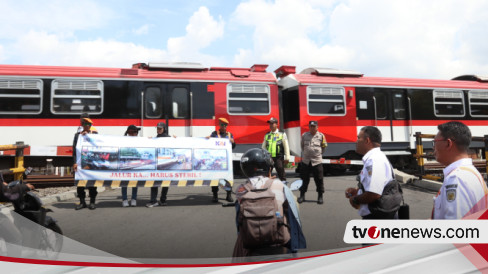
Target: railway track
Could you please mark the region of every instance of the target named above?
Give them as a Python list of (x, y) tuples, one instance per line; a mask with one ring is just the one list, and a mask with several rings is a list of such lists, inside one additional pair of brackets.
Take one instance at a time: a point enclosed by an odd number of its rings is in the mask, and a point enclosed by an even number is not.
[(74, 186), (74, 176), (72, 175), (58, 176), (60, 175), (29, 175), (24, 181), (24, 182), (32, 184), (34, 187), (39, 188), (60, 187), (61, 186)]

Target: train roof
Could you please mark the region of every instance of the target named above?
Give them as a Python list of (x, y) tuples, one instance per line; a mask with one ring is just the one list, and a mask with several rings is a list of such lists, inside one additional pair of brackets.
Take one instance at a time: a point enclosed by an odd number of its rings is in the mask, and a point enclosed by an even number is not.
[(56, 77), (79, 78), (124, 79), (158, 79), (181, 80), (208, 81), (223, 81), (276, 82), (276, 78), (273, 73), (266, 71), (267, 65), (256, 64), (249, 68), (213, 67), (208, 68), (196, 63), (138, 63), (129, 68), (80, 67), (68, 66), (50, 66), (28, 65), (0, 65), (0, 77), (20, 76), (27, 77), (58, 78)]
[(358, 86), (370, 86), (393, 87), (418, 88), (443, 88), (466, 89), (488, 89), (488, 77), (483, 78), (478, 76), (468, 75), (457, 77), (452, 80), (442, 80), (424, 79), (404, 78), (382, 77), (365, 77), (362, 73), (352, 71), (316, 68), (308, 68), (297, 74), (287, 74), (278, 81), (278, 84), (285, 89), (301, 85), (318, 85), (323, 84), (327, 85)]

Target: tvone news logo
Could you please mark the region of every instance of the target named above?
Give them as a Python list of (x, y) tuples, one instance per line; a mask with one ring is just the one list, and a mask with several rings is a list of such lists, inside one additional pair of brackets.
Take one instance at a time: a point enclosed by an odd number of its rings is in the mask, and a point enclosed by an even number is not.
[(352, 228), (353, 232), (353, 237), (356, 238), (365, 238), (367, 234), (371, 239), (377, 239), (381, 234), (381, 230), (376, 226), (372, 226), (368, 228), (359, 228), (355, 226)]

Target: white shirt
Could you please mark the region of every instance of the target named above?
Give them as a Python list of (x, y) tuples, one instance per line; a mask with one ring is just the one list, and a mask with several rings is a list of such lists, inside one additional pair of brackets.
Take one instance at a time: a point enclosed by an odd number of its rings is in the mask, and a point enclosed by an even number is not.
[(483, 209), (487, 209), (487, 196), (488, 190), (484, 181), (481, 175), (473, 165), (471, 158), (463, 158), (449, 165), (443, 170), (444, 176), (444, 182), (436, 197), (434, 197), (434, 210), (433, 219), (459, 219)]
[[(375, 193), (381, 195), (386, 184), (388, 184), (393, 178), (393, 171), (391, 165), (386, 156), (379, 147), (372, 149), (365, 154), (362, 159), (364, 164), (363, 168), (360, 174), (360, 182), (363, 184), (365, 191)], [(361, 204), (358, 212), (360, 216), (365, 216), (371, 214), (367, 204)], [(358, 195), (363, 194), (362, 190), (358, 190)]]

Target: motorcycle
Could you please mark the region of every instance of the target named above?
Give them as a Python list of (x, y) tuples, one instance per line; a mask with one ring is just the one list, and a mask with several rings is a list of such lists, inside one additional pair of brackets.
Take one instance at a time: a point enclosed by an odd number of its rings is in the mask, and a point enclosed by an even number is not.
[[(20, 250), (14, 255), (18, 255), (25, 257), (43, 259), (56, 259), (63, 245), (63, 240), (62, 231), (55, 219), (47, 215), (48, 212), (53, 212), (52, 210), (44, 207), (41, 200), (31, 191), (23, 191), (21, 187), (16, 187), (19, 189), (18, 198), (11, 201), (13, 205), (14, 209), (11, 213), (14, 225), (12, 229), (16, 228), (18, 232), (9, 233), (12, 235), (20, 235), (8, 242), (19, 244), (19, 246), (14, 247), (27, 251), (25, 253)], [(17, 180), (9, 183), (8, 188), (12, 189), (20, 184), (24, 184), (22, 180)], [(13, 252), (7, 252), (11, 255)]]

